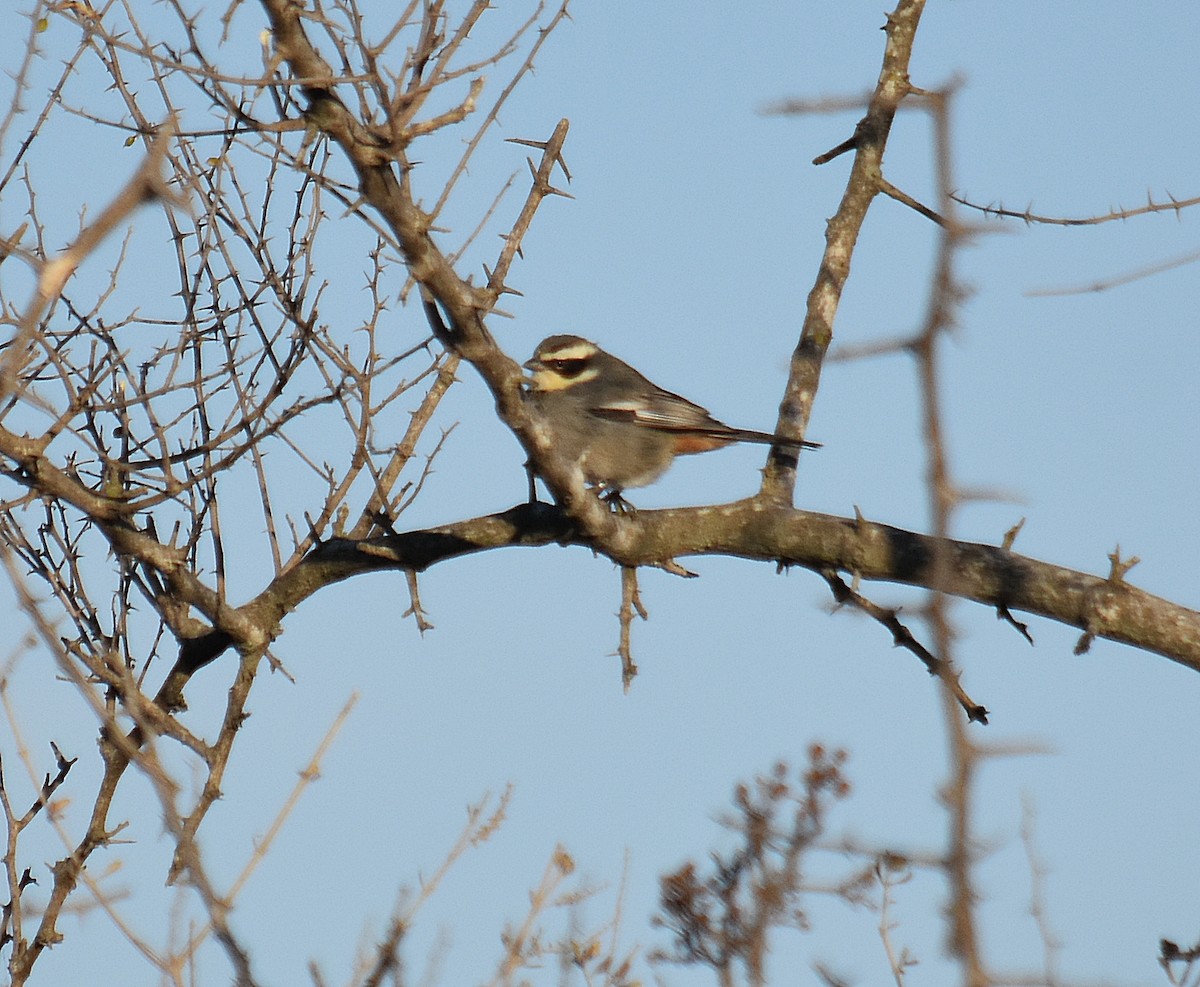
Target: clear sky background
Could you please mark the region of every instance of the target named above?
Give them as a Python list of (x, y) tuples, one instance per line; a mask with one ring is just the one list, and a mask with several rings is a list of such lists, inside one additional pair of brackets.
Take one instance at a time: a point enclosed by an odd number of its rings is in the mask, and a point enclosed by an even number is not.
[[(309, 791), (232, 913), (263, 984), (303, 984), (310, 959), (340, 984), (359, 946), (378, 937), (399, 890), (435, 870), (474, 801), (513, 785), (512, 805), (500, 833), (462, 859), (421, 913), (405, 953), (411, 983), (486, 983), (501, 954), (500, 929), (518, 919), (556, 843), (566, 846), (595, 895), (580, 911), (585, 929), (610, 915), (625, 873), (621, 942), (648, 951), (669, 941), (649, 924), (660, 874), (730, 843), (716, 822), (736, 784), (784, 759), (800, 766), (810, 742), (848, 749), (853, 796), (834, 813), (831, 833), (905, 851), (941, 851), (948, 825), (936, 793), (948, 774), (943, 724), (933, 681), (877, 625), (846, 612), (831, 615), (825, 585), (809, 573), (710, 557), (688, 562), (701, 579), (642, 574), (650, 620), (633, 629), (641, 673), (625, 696), (616, 657), (619, 573), (583, 549), (495, 552), (438, 566), (420, 580), (434, 631), (419, 637), (400, 575), (380, 574), (327, 589), (288, 618), (275, 650), (297, 681), (263, 674), (224, 791), (201, 834), (217, 878), (230, 881), (250, 855), (326, 727), (352, 692), (362, 697)], [(542, 138), (567, 116), (572, 199), (544, 204), (510, 282), (524, 293), (491, 328), (518, 359), (552, 331), (584, 334), (737, 426), (770, 428), (849, 156), (817, 169), (808, 162), (852, 133), (855, 113), (786, 119), (761, 112), (779, 98), (859, 95), (874, 85), (883, 49), (883, 4), (580, 4), (548, 43), (447, 218), (456, 244), (527, 152), (500, 137)], [(956, 537), (995, 544), (1023, 516), (1018, 552), (1101, 574), (1114, 547), (1142, 558), (1130, 581), (1189, 607), (1200, 607), (1199, 270), (1195, 263), (1101, 293), (1039, 298), (1029, 292), (1105, 279), (1200, 250), (1195, 211), (1076, 229), (993, 222), (958, 261), (973, 292), (943, 353), (944, 408), (954, 477), (1008, 499), (967, 505), (954, 517)], [(999, 973), (1040, 970), (1044, 949), (1030, 910), (1032, 870), (1019, 834), (1024, 811), (1032, 817), (1058, 971), (1071, 982), (1159, 983), (1158, 938), (1192, 944), (1200, 934), (1196, 892), (1200, 869), (1200, 678), (1168, 660), (1102, 641), (1075, 657), (1076, 630), (1032, 618), (1033, 648), (982, 606), (954, 606), (965, 688), (994, 714), (980, 739), (1043, 753), (989, 761), (980, 773), (974, 823), (992, 851), (978, 869), (985, 956)], [(972, 200), (1072, 217), (1197, 193), (1200, 8), (1194, 2), (1064, 4), (931, 2), (913, 52), (913, 83), (930, 89), (960, 77), (953, 132), (957, 185)], [(797, 506), (928, 530), (915, 364), (896, 356), (827, 365), (808, 435), (825, 447), (802, 461)], [(914, 331), (926, 305), (935, 230), (913, 211), (880, 197), (866, 222), (835, 331), (837, 345), (856, 346)], [(418, 527), (504, 509), (524, 497), (521, 450), (495, 418), (484, 386), (467, 368), (441, 410), (441, 425), (457, 423), (424, 494), (397, 526)], [(66, 117), (29, 166), (61, 183), (61, 199), (42, 202), (52, 249), (69, 241), (81, 202), (104, 203), (136, 165), (120, 134)], [(872, 913), (811, 897), (812, 931), (779, 934), (773, 982), (809, 984), (814, 960), (863, 985), (889, 977)], [(15, 671), (11, 690), (36, 752), (51, 738), (82, 760), (70, 783), (75, 833), (93, 794), (95, 725), (72, 692), (30, 654)], [(92, 872), (119, 860), (123, 917), (153, 942), (167, 939), (174, 893), (160, 890), (170, 852), (141, 783), (129, 785), (113, 815), (138, 816), (133, 844), (96, 855)], [(67, 941), (42, 961), (41, 983), (154, 983), (156, 978), (100, 914), (62, 921)], [(755, 490), (763, 452), (746, 447), (688, 460), (632, 499), (641, 507), (720, 502)], [(909, 983), (947, 983), (940, 875), (922, 872), (897, 893), (894, 939), (921, 959)], [(885, 158), (888, 179), (920, 200), (932, 202), (930, 127), (922, 114), (900, 114)], [(328, 321), (360, 295), (367, 263), (359, 224), (344, 219), (345, 240), (327, 246)], [(231, 661), (193, 682), (187, 723), (202, 731), (219, 718)], [(258, 514), (246, 514), (247, 556), (233, 576), (235, 601), (262, 588)], [(76, 36), (55, 20), (33, 81), (46, 87)], [(250, 3), (239, 14), (234, 61), (253, 67), (262, 13)], [(149, 312), (173, 303), (151, 269), (134, 285)], [(898, 586), (864, 586), (876, 601), (918, 608), (922, 597)], [(228, 966), (215, 949), (205, 954), (199, 983), (225, 983)], [(13, 195), (0, 203), (0, 233), (19, 226), (26, 204)], [(419, 309), (394, 308), (406, 341), (425, 331)], [(163, 243), (160, 215), (139, 214), (136, 236)], [(705, 972), (659, 968), (668, 984), (711, 983)], [(0, 651), (14, 648), (22, 621), (4, 620)], [(8, 36), (0, 49), (11, 72), (20, 38)], [(437, 194), (440, 158), (429, 156), (429, 197)], [(31, 865), (62, 855), (47, 838)], [(382, 26), (392, 5), (364, 4)], [(80, 277), (105, 277), (102, 258)], [(73, 100), (87, 99), (85, 69)], [(824, 873), (850, 868), (832, 856)]]

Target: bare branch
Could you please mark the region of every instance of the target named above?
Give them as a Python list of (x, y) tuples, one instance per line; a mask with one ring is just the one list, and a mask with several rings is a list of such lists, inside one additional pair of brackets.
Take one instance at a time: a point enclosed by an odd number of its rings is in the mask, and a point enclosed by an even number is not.
[[(788, 379), (774, 433), (791, 439), (802, 440), (819, 386), (824, 357), (833, 338), (834, 319), (849, 271), (852, 251), (872, 200), (879, 191), (883, 154), (898, 105), (909, 92), (908, 67), (913, 41), (924, 7), (924, 0), (902, 0), (887, 20), (887, 43), (881, 75), (864, 118), (858, 123), (851, 145), (857, 153), (840, 207), (827, 225), (826, 246), (816, 282), (810, 292), (800, 338), (792, 355)], [(773, 447), (763, 478), (761, 496), (772, 503), (791, 503), (796, 480), (797, 457), (794, 450)]]
[(623, 690), (627, 693), (638, 672), (638, 668), (633, 658), (631, 640), (631, 628), (635, 614), (644, 620), (648, 619), (648, 613), (641, 601), (636, 567), (626, 567), (621, 568), (622, 599), (619, 612), (620, 628), (620, 637), (618, 653), (622, 663), (622, 678)]
[(1184, 210), (1200, 204), (1200, 196), (1181, 200), (1167, 192), (1168, 202), (1156, 202), (1148, 192), (1146, 205), (1134, 208), (1118, 208), (1107, 213), (1086, 217), (1059, 217), (1035, 213), (1028, 209), (1017, 211), (998, 205), (983, 205), (975, 203), (956, 193), (950, 197), (960, 205), (980, 212), (989, 217), (1020, 219), (1027, 224), (1037, 224), (1067, 226), (1086, 226), (1102, 224), (1160, 212), (1173, 212), (1178, 215)]

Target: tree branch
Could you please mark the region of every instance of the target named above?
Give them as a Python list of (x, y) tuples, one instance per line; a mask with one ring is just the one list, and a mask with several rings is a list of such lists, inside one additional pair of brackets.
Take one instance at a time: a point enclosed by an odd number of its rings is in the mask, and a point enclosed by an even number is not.
[[(882, 159), (894, 117), (901, 100), (910, 92), (908, 66), (914, 37), (924, 6), (924, 0), (902, 0), (886, 23), (887, 43), (879, 80), (867, 110), (845, 148), (854, 147), (855, 158), (841, 203), (826, 227), (826, 247), (814, 285), (809, 293), (802, 333), (791, 358), (789, 377), (780, 406), (775, 434), (789, 438), (803, 439), (820, 382), (824, 358), (833, 337), (833, 326), (845, 282), (849, 278), (851, 257), (869, 207), (882, 188)], [(775, 446), (764, 471), (761, 495), (774, 504), (791, 503), (796, 480), (797, 452)]]
[[(848, 572), (863, 580), (893, 582), (935, 590), (1003, 610), (1020, 610), (1078, 628), (1093, 636), (1132, 645), (1200, 671), (1200, 613), (1140, 590), (1117, 575), (1096, 576), (1020, 555), (1003, 547), (928, 536), (860, 518), (846, 518), (781, 507), (768, 508), (753, 499), (719, 506), (640, 511), (619, 520), (625, 552), (612, 560), (622, 566), (641, 566), (683, 556), (728, 556), (813, 569)], [(358, 540), (334, 539), (324, 542), (256, 598), (234, 612), (237, 617), (226, 624), (253, 625), (269, 636), (288, 612), (326, 585), (377, 570), (422, 571), (450, 559), (505, 547), (558, 545), (598, 548), (563, 509), (537, 502), (442, 526)], [(232, 643), (226, 636), (205, 651), (206, 664)]]

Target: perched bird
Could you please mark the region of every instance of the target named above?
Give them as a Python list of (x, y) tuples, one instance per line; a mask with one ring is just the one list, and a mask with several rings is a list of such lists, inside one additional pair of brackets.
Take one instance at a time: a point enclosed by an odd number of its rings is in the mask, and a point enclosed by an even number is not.
[(734, 428), (712, 417), (703, 407), (657, 386), (632, 367), (587, 340), (574, 335), (553, 335), (542, 341), (524, 367), (532, 372), (528, 384), (529, 399), (540, 415), (557, 451), (568, 460), (579, 464), (587, 481), (603, 489), (619, 506), (621, 489), (648, 485), (664, 473), (678, 455), (710, 451), (738, 441), (815, 448), (821, 444), (784, 439), (768, 433)]

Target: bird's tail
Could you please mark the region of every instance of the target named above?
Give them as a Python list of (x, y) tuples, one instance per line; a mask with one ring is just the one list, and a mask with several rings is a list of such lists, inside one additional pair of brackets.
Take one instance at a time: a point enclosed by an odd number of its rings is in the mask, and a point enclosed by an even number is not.
[[(777, 444), (794, 448), (803, 448), (814, 449), (822, 447), (822, 443), (805, 440), (796, 440), (772, 434), (750, 430), (731, 428), (723, 435), (731, 441), (739, 441), (773, 445)], [(721, 437), (721, 433), (713, 432), (713, 437)]]

